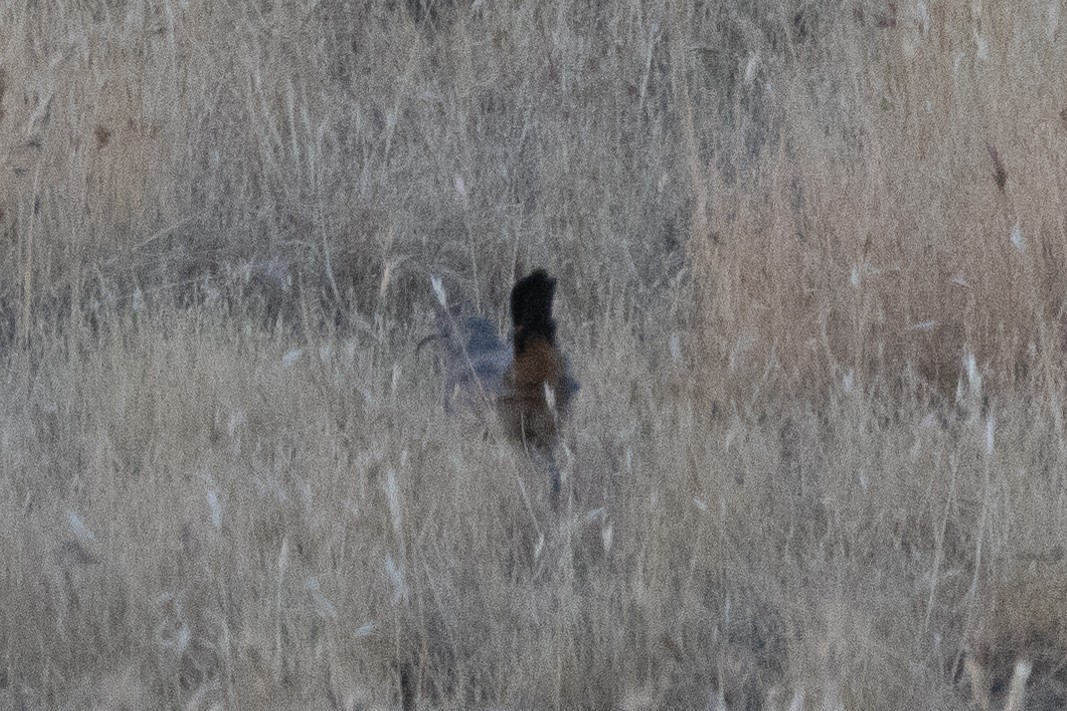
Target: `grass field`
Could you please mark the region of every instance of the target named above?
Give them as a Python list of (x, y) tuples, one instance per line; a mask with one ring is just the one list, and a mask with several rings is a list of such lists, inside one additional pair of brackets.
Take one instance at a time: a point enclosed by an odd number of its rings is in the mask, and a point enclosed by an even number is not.
[[(1056, 709), (1067, 703), (1067, 372), (1067, 45), (1058, 1), (686, 3), (466, 2), (72, 2), (50, 5), (12, 0), (0, 9), (0, 438), (0, 709), (400, 709), (406, 694), (422, 709)], [(431, 352), (415, 345), (435, 328), (433, 278), (440, 279), (455, 312), (488, 315), (506, 332), (506, 296), (515, 277), (540, 265), (559, 277), (560, 338), (582, 383), (561, 451), (565, 503), (550, 511), (547, 478), (490, 423), (446, 414)]]

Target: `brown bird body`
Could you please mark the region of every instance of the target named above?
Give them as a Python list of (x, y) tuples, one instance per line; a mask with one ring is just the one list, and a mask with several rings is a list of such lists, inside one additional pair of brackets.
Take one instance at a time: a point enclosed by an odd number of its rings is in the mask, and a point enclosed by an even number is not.
[(557, 433), (557, 422), (563, 411), (560, 394), (563, 388), (565, 365), (554, 345), (544, 340), (538, 340), (528, 346), (522, 354), (516, 355), (511, 368), (505, 376), (503, 393), (498, 400), (498, 409), (506, 434), (514, 440), (535, 448), (548, 449), (554, 444)]

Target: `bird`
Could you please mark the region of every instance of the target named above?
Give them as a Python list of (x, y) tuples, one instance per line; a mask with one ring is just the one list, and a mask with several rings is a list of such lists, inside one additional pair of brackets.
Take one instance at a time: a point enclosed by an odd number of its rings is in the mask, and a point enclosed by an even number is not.
[(561, 352), (556, 339), (557, 324), (551, 315), (556, 283), (542, 268), (517, 281), (511, 292), (510, 307), (512, 322), (512, 359), (503, 377), (497, 408), (506, 433), (512, 439), (531, 449), (546, 451), (556, 443), (559, 420), (569, 411), (570, 404), (579, 389), (578, 383), (571, 373), (568, 361)]
[(463, 408), (478, 413), (495, 412), (505, 436), (537, 460), (546, 463), (551, 474), (553, 503), (557, 501), (560, 491), (560, 474), (554, 458), (561, 424), (581, 387), (557, 341), (557, 325), (552, 313), (556, 282), (544, 269), (537, 269), (516, 282), (510, 293), (511, 345), (499, 340), (495, 326), (487, 319), (475, 316), (453, 318), (443, 311), (443, 326), (439, 332), (423, 339), (417, 348), (432, 340), (439, 340), (445, 343), (441, 357), (441, 368), (445, 383), (445, 410), (451, 413)]

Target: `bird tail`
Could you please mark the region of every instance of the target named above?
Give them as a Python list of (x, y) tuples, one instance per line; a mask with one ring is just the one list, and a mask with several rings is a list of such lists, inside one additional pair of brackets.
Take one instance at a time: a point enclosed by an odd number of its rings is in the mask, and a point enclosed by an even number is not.
[(511, 311), (514, 333), (514, 346), (516, 355), (522, 353), (530, 342), (537, 339), (543, 339), (554, 345), (555, 340), (556, 324), (552, 317), (552, 306), (556, 283), (555, 279), (549, 277), (544, 270), (538, 269), (516, 283), (511, 293)]

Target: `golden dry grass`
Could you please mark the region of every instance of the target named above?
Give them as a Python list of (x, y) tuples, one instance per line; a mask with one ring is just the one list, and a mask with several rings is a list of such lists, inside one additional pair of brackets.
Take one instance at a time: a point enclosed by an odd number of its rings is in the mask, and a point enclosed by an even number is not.
[[(1056, 2), (946, 3), (619, 4), (594, 11), (578, 3), (395, 3), (189, 3), (7, 4), (0, 23), (0, 567), (0, 708), (400, 708), (399, 677), (411, 678), (420, 708), (767, 709), (1061, 708), (1067, 698), (1065, 373), (1067, 49)], [(444, 413), (440, 379), (414, 345), (433, 327), (431, 276), (440, 278), (454, 307), (502, 320), (512, 276), (538, 264), (559, 276), (559, 333), (582, 384), (562, 453), (565, 505), (550, 513), (546, 479), (492, 427)]]

